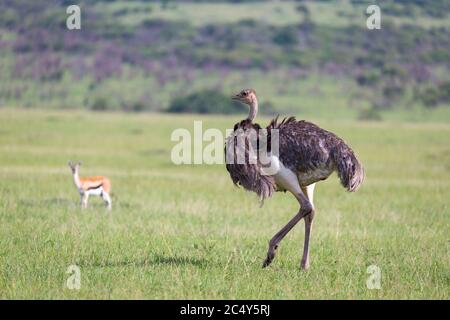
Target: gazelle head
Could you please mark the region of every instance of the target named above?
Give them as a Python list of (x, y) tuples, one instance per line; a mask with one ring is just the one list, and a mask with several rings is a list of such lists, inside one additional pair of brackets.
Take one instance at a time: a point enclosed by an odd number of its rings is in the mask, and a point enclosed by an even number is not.
[(81, 166), (81, 164), (83, 163), (79, 162), (75, 164), (72, 163), (72, 161), (69, 161), (68, 164), (71, 169), (72, 173), (73, 174), (77, 174), (80, 166)]
[(236, 94), (231, 97), (234, 101), (235, 100), (239, 101), (250, 106), (256, 103), (256, 93), (254, 89), (243, 89), (243, 90)]

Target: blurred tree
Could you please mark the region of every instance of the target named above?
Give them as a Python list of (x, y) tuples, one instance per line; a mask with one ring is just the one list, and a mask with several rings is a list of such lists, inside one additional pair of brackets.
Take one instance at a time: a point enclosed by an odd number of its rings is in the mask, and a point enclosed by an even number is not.
[(168, 112), (181, 113), (198, 113), (202, 114), (209, 113), (228, 114), (245, 112), (244, 106), (237, 102), (232, 101), (229, 97), (213, 90), (204, 90), (182, 97), (178, 97), (172, 100), (168, 109)]

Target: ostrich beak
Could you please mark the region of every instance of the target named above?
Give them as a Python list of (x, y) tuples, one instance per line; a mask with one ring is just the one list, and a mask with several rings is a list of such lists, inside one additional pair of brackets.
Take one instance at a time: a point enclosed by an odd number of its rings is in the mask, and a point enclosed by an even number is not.
[(232, 95), (231, 98), (233, 100), (240, 100), (240, 94), (234, 94), (236, 95)]

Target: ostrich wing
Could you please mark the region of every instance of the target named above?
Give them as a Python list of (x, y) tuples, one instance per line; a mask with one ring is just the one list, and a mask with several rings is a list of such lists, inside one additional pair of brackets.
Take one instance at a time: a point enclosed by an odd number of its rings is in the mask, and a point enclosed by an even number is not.
[(234, 184), (243, 187), (247, 190), (257, 193), (261, 201), (271, 196), (276, 190), (276, 185), (273, 177), (262, 174), (262, 165), (258, 157), (258, 149), (260, 138), (260, 126), (245, 120), (235, 125), (233, 133), (227, 138), (225, 146), (226, 163), (226, 167)]
[(303, 120), (297, 121), (294, 117), (286, 118), (279, 122), (277, 117), (271, 122), (267, 128), (269, 132), (274, 129), (278, 129), (279, 137), (279, 158), (283, 165), (297, 174), (302, 185), (307, 185), (327, 178), (333, 171), (337, 171), (341, 181), (342, 185), (350, 191), (355, 191), (362, 182), (364, 178), (364, 171), (362, 165), (356, 157), (352, 149), (340, 138), (333, 133), (323, 129), (312, 123)]

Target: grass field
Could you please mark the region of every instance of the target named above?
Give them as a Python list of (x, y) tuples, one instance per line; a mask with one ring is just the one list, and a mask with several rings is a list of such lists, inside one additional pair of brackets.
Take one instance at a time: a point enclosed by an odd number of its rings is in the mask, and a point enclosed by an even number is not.
[[(223, 165), (174, 166), (170, 160), (171, 143), (170, 134), (174, 128), (193, 128), (193, 119), (204, 120), (203, 127), (229, 128), (238, 120), (238, 116), (225, 117), (113, 114), (78, 112), (20, 111), (0, 110), (0, 298), (80, 298), (118, 299), (143, 298), (156, 299), (211, 298), (264, 299), (355, 298), (360, 299), (425, 298), (448, 299), (450, 286), (449, 251), (450, 123), (415, 124), (400, 122), (367, 123), (324, 120), (315, 122), (343, 137), (354, 147), (365, 166), (367, 177), (361, 189), (355, 194), (346, 193), (335, 176), (317, 186), (315, 200), (317, 212), (312, 238), (311, 267), (306, 273), (299, 270), (300, 257), (303, 241), (303, 221), (281, 243), (277, 258), (268, 269), (261, 269), (268, 241), (296, 212), (297, 206), (293, 197), (280, 192), (260, 209), (256, 196), (234, 188)], [(113, 211), (106, 213), (99, 199), (92, 199), (89, 210), (80, 211), (79, 199), (66, 163), (70, 160), (83, 160), (82, 175), (103, 174), (111, 178), (113, 185)], [(381, 290), (369, 290), (366, 286), (369, 265), (377, 265), (382, 271)], [(72, 264), (79, 266), (81, 273), (81, 290), (66, 289), (67, 269)]]
[[(297, 10), (299, 3), (295, 1), (265, 1), (245, 3), (211, 3), (170, 3), (166, 9), (158, 3), (144, 3), (137, 1), (128, 1), (126, 2), (113, 2), (99, 5), (103, 12), (114, 15), (115, 19), (120, 23), (127, 26), (137, 26), (145, 20), (152, 18), (173, 21), (180, 21), (187, 20), (196, 26), (200, 26), (215, 23), (234, 23), (244, 20), (253, 20), (276, 26), (294, 24), (302, 21), (302, 16)], [(374, 2), (369, 2), (358, 5), (352, 5), (349, 0), (338, 0), (333, 2), (309, 2), (305, 5), (311, 13), (312, 20), (317, 24), (336, 27), (348, 26), (352, 24), (359, 25), (366, 22), (366, 8)], [(429, 28), (433, 27), (448, 26), (448, 21), (444, 18), (436, 18), (424, 16), (419, 16), (421, 26)], [(397, 24), (413, 24), (418, 22), (416, 16), (395, 17), (383, 12), (383, 20)]]

